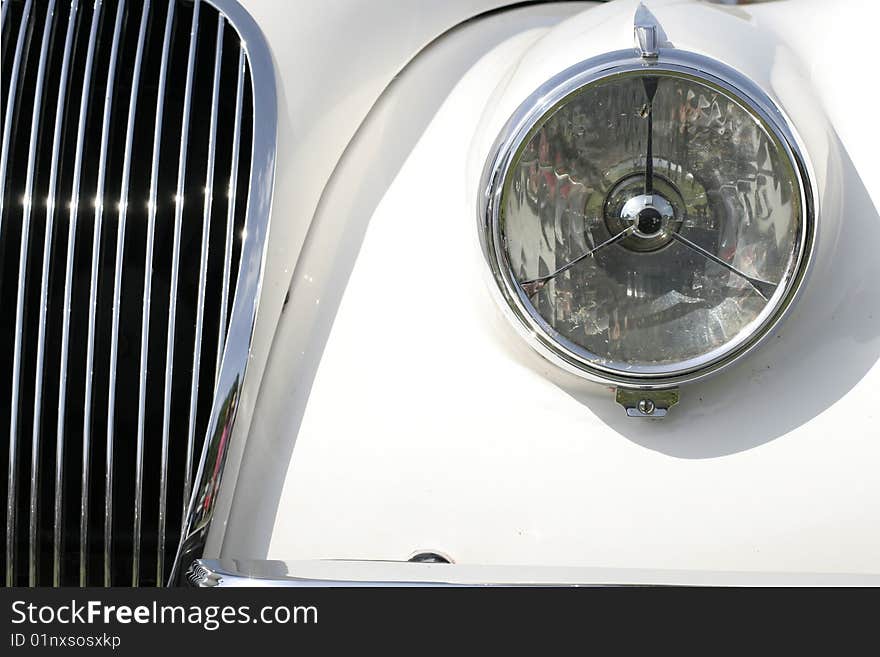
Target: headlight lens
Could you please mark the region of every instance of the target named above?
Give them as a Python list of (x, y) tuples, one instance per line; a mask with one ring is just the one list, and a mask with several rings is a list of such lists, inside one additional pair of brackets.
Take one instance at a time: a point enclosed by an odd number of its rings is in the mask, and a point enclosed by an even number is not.
[(672, 381), (716, 366), (749, 345), (771, 326), (790, 300), (804, 266), (813, 228), (800, 160), (786, 131), (767, 110), (767, 98), (756, 100), (723, 79), (684, 65), (608, 68), (571, 91), (571, 82), (561, 84), (562, 99), (531, 121), (519, 121), (519, 135), (507, 135), (489, 171), (488, 247), (497, 277), (520, 320), (554, 354), (587, 373), (614, 380), (647, 379)]

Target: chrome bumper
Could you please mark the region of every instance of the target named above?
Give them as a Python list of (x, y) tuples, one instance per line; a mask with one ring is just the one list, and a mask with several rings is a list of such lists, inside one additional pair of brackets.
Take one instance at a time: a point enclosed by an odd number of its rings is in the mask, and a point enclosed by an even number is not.
[(382, 561), (319, 560), (307, 561), (218, 560), (199, 559), (193, 562), (186, 574), (186, 582), (192, 587), (338, 587), (423, 586), (612, 586), (620, 585), (667, 586), (880, 586), (880, 575), (866, 575), (823, 573), (768, 573), (722, 572), (567, 567), (480, 566), (476, 565)]

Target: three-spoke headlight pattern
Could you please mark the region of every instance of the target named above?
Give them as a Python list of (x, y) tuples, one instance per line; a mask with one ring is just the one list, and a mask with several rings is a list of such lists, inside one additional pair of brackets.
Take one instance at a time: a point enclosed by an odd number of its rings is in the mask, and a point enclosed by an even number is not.
[(764, 92), (733, 70), (696, 54), (674, 52), (648, 63), (628, 51), (582, 64), (550, 81), (525, 102), (507, 124), (485, 169), (481, 218), (484, 250), (513, 319), (543, 354), (568, 369), (602, 382), (643, 387), (666, 387), (702, 376), (736, 359), (768, 332), (789, 304), (800, 283), (813, 241), (813, 211), (805, 165), (786, 121)]

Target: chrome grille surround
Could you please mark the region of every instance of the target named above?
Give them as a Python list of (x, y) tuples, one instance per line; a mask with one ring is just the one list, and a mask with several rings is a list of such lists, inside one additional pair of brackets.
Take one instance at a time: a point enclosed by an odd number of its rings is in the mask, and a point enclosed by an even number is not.
[[(198, 514), (200, 527), (207, 526), (249, 351), (262, 276), (274, 176), (276, 113), (274, 68), (260, 29), (235, 0), (2, 0), (2, 216), (0, 220), (0, 339), (11, 336), (12, 355), (0, 357), (0, 426), (9, 443), (2, 451), (8, 475), (3, 558), (6, 585), (164, 584), (169, 578), (168, 560), (184, 534), (189, 552), (201, 549), (189, 530)], [(94, 467), (103, 469), (103, 482), (91, 476)]]

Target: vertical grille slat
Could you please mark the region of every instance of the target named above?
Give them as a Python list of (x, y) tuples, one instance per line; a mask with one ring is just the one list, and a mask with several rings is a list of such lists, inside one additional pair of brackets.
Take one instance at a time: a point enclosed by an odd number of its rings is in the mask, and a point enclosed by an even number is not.
[[(79, 5), (78, 0), (72, 0), (65, 39), (60, 80), (60, 88), (57, 103), (53, 136), (52, 157), (47, 200), (47, 214), (41, 280), (39, 333), (38, 338), (38, 353), (36, 371), (36, 393), (34, 403), (34, 440), (41, 433), (40, 419), (41, 415), (46, 333), (46, 318), (48, 301), (50, 264), (55, 213), (58, 203), (58, 184), (59, 162), (64, 117), (75, 28)], [(56, 462), (53, 495), (53, 586), (60, 586), (62, 526), (61, 516), (62, 512), (63, 450), (63, 433), (56, 434)]]
[[(16, 98), (19, 87), (18, 83), (21, 67), (22, 57), (28, 26), (28, 22), (32, 7), (32, 0), (26, 0), (20, 26), (18, 31), (8, 92), (7, 100), (4, 113), (2, 143), (0, 150), (0, 178), (4, 183), (0, 188), (0, 208), (5, 207), (6, 201), (5, 194), (12, 125)], [(0, 214), (0, 230), (2, 230), (2, 214)], [(8, 0), (4, 10), (8, 7)]]
[[(13, 387), (10, 405), (11, 416), (9, 436), (7, 498), (6, 541), (6, 586), (11, 586), (14, 578), (15, 552), (15, 540), (17, 512), (18, 475), (17, 471), (18, 455), (18, 394), (17, 367), (14, 363)], [(6, 203), (5, 192), (14, 106), (14, 100), (18, 92), (18, 82), (25, 39), (33, 0), (27, 0), (18, 33), (3, 125), (2, 150), (0, 154), (0, 174), (4, 183), (0, 186), (0, 207), (5, 209)], [(16, 314), (15, 336), (19, 336), (21, 329), (19, 318)], [(2, 234), (2, 214), (0, 214), (0, 234)]]
[(215, 43), (214, 66), (212, 86), (211, 107), (205, 187), (198, 284), (195, 335), (190, 393), (190, 401), (187, 431), (187, 440), (182, 518), (184, 518), (189, 500), (196, 422), (198, 394), (200, 378), (202, 340), (205, 306), (206, 278), (208, 266), (209, 243), (213, 202), (217, 128), (219, 105), (220, 77), (222, 61), (225, 21), (222, 16), (218, 20)]
[(171, 46), (171, 38), (174, 20), (175, 0), (170, 0), (168, 4), (163, 41), (151, 166), (146, 250), (144, 272), (143, 308), (141, 336), (139, 403), (134, 524), (133, 539), (132, 586), (138, 586), (140, 579), (140, 562), (143, 495), (143, 457), (145, 430), (147, 367), (150, 315), (150, 302), (152, 282), (152, 267), (157, 213), (159, 162), (163, 122), (164, 100)]
[(185, 189), (192, 103), (193, 79), (198, 39), (200, 0), (195, 0), (190, 30), (182, 122), (181, 126), (175, 204), (170, 289), (169, 295), (163, 407), (161, 459), (158, 526), (157, 571), (157, 581), (161, 582), (164, 578), (164, 563), (168, 470), (168, 452), (170, 437), (171, 402), (179, 275), (181, 233), (185, 200)]
[[(69, 220), (64, 290), (63, 321), (59, 392), (58, 425), (57, 433), (59, 442), (64, 443), (67, 380), (68, 377), (74, 265), (75, 249), (81, 189), (86, 127), (97, 38), (102, 1), (95, 0), (90, 27), (81, 99), (78, 118), (72, 192), (69, 207)], [(81, 524), (80, 529), (80, 545), (79, 578), (80, 586), (86, 586), (86, 568), (84, 556), (84, 547)], [(80, 517), (82, 517), (84, 503), (81, 497)], [(84, 473), (82, 479), (87, 478)]]
[[(227, 195), (228, 203), (226, 229), (224, 247), (224, 261), (220, 306), (219, 331), (215, 372), (219, 375), (225, 343), (225, 336), (227, 328), (227, 317), (232, 265), (233, 234), (238, 183), (238, 165), (240, 157), (244, 83), (245, 71), (245, 49), (240, 46), (238, 57), (234, 127), (230, 177)], [(186, 491), (190, 490), (188, 485)]]
[(108, 382), (108, 393), (106, 439), (104, 533), (103, 547), (104, 557), (104, 585), (111, 586), (112, 574), (113, 481), (116, 392), (117, 369), (119, 349), (119, 331), (121, 304), (123, 261), (130, 188), (130, 181), (135, 121), (137, 110), (141, 73), (144, 57), (146, 32), (149, 24), (150, 0), (145, 0), (140, 19), (132, 78), (125, 135), (125, 145), (122, 168), (114, 266), (110, 360)]
[[(39, 135), (46, 67), (55, 8), (55, 0), (49, 0), (42, 33), (34, 103), (31, 121), (25, 189), (25, 196), (23, 200), (24, 210), (19, 261), (19, 275), (16, 305), (16, 331), (14, 348), (13, 383), (13, 403), (17, 408), (19, 378), (22, 352), (24, 298), (27, 279), (27, 260), (32, 213), (35, 202), (34, 193), (34, 185), (37, 151), (37, 143)], [(37, 581), (37, 530), (40, 471), (39, 467), (40, 455), (40, 443), (38, 434), (32, 442), (29, 507), (28, 558), (29, 585), (34, 586)]]
[[(164, 584), (190, 518), (188, 505), (202, 479), (203, 461), (217, 450), (216, 422), (230, 423), (229, 391), (218, 390), (248, 348), (254, 317), (240, 309), (257, 307), (252, 272), (261, 270), (268, 209), (265, 180), (275, 156), (264, 126), (274, 126), (274, 88), (269, 88), (270, 118), (258, 123), (248, 41), (257, 45), (264, 91), (271, 65), (254, 23), (234, 0), (2, 0), (2, 202), (0, 218), (0, 308), (0, 340), (11, 347), (0, 352), (0, 470), (7, 473), (6, 498), (0, 508), (6, 533), (0, 559), (6, 585), (104, 586)], [(255, 134), (261, 134), (258, 159), (254, 159)], [(252, 194), (253, 175), (260, 181), (259, 194)], [(198, 509), (213, 502), (200, 493)]]
[[(88, 313), (88, 333), (86, 349), (86, 374), (83, 413), (83, 448), (81, 496), (80, 545), (81, 571), (86, 574), (88, 557), (91, 423), (93, 398), (94, 358), (96, 335), (96, 326), (98, 319), (98, 279), (101, 248), (101, 239), (106, 188), (108, 146), (116, 70), (125, 4), (125, 0), (119, 0), (115, 16), (110, 57), (105, 87), (98, 166), (96, 194), (94, 200), (94, 215)], [(83, 581), (87, 581), (87, 575), (83, 574)]]

